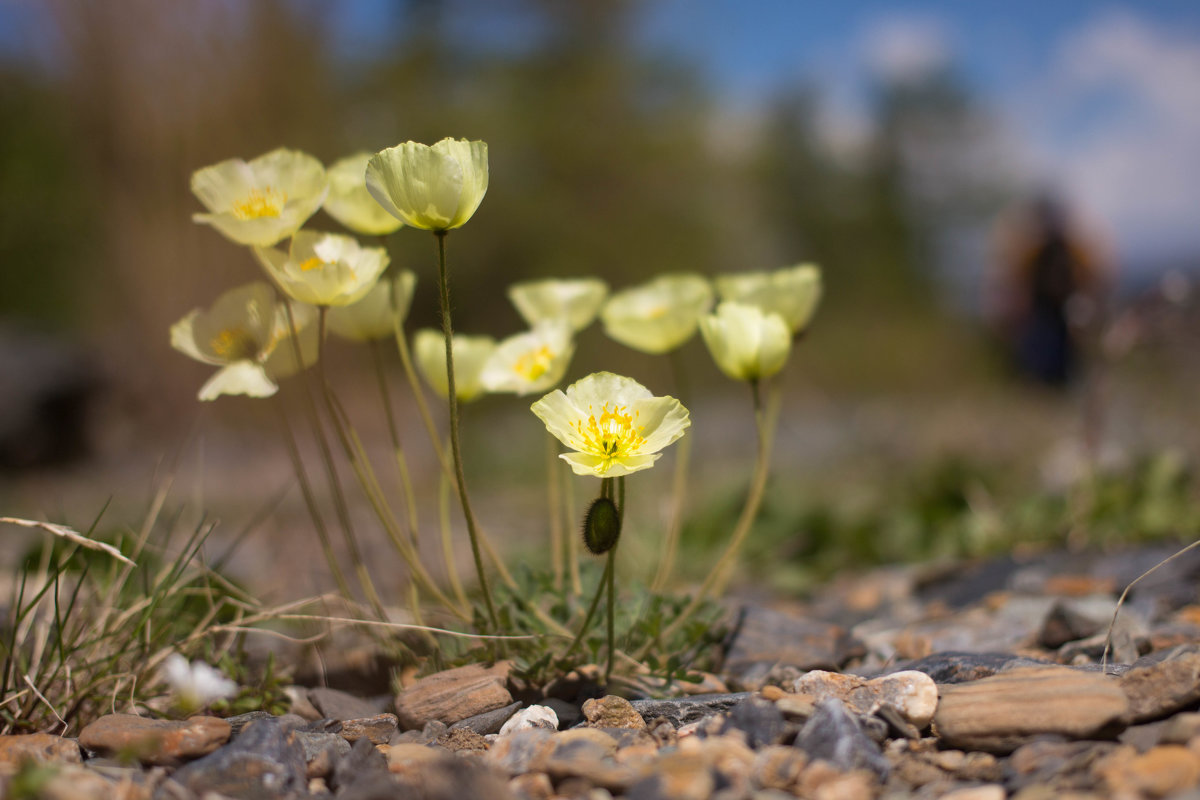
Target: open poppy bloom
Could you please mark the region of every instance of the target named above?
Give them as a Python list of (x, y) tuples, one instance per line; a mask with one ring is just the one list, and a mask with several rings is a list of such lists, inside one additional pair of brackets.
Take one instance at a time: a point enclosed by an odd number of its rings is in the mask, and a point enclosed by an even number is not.
[(481, 379), (487, 391), (495, 393), (509, 392), (524, 395), (551, 388), (562, 380), (575, 349), (568, 323), (563, 319), (543, 321), (529, 331), (509, 337), (500, 343), (489, 359), (482, 372)]
[(560, 455), (577, 475), (593, 475), (604, 478), (617, 477), (650, 468), (661, 455), (661, 450), (681, 438), (690, 424), (689, 412), (674, 397), (655, 397), (647, 388), (630, 378), (600, 371), (586, 376), (563, 391), (555, 390), (532, 405), (531, 410), (546, 426), (549, 432), (573, 451)]
[(300, 231), (292, 238), (287, 254), (276, 248), (254, 248), (254, 254), (272, 279), (289, 296), (301, 302), (319, 306), (341, 306), (353, 304), (366, 295), (386, 268), (390, 260), (385, 248), (364, 248), (352, 237), (339, 234)]
[(210, 213), (193, 214), (193, 221), (211, 225), (235, 243), (252, 246), (270, 246), (294, 234), (321, 206), (328, 188), (325, 170), (317, 159), (302, 152), (280, 148), (252, 160), (231, 159), (194, 171), (191, 180), (191, 190)]
[(317, 312), (311, 306), (295, 304), (292, 313), (298, 333), (301, 364), (296, 361), (296, 348), (291, 339), (291, 327), (285, 307), (276, 301), (275, 291), (265, 282), (257, 281), (229, 291), (219, 297), (209, 310), (195, 309), (170, 328), (171, 346), (198, 361), (222, 367), (202, 387), (197, 397), (203, 401), (210, 401), (223, 394), (262, 397), (273, 395), (278, 389), (276, 381), (314, 363), (317, 356), (317, 326), (312, 324)]

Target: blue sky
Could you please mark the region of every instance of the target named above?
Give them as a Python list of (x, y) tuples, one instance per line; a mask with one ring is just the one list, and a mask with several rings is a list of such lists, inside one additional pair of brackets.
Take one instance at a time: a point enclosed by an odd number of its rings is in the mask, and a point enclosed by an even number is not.
[[(901, 74), (939, 63), (951, 63), (992, 121), (1003, 171), (1060, 186), (1112, 241), (1114, 250), (1126, 261), (1154, 262), (1200, 252), (1200, 0), (1145, 0), (1118, 2), (1075, 0), (932, 0), (897, 2), (874, 0), (636, 0), (635, 39), (647, 53), (669, 53), (697, 67), (733, 123), (751, 122), (777, 88), (800, 80), (817, 86), (825, 100), (828, 134), (838, 147), (852, 141), (868, 125), (867, 91), (874, 76)], [(499, 49), (521, 49), (538, 35), (537, 27), (515, 12), (523, 4), (504, 0), (447, 0), (451, 35)], [(397, 12), (394, 0), (337, 0), (334, 37), (343, 53), (362, 53), (390, 46), (394, 28), (379, 21)], [(36, 57), (53, 69), (54, 54), (45, 52), (46, 39), (29, 33), (45, 10), (38, 0), (0, 0), (0, 57)]]

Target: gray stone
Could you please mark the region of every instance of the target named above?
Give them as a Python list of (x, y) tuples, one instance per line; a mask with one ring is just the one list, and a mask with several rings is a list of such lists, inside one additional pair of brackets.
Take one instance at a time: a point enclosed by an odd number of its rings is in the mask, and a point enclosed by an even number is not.
[(834, 697), (819, 702), (813, 715), (805, 724), (796, 737), (795, 746), (805, 751), (810, 759), (821, 759), (844, 771), (863, 769), (873, 772), (883, 781), (889, 773), (889, 764), (878, 745), (864, 733), (858, 721), (847, 709), (844, 703)]
[(308, 690), (308, 699), (323, 717), (338, 720), (360, 719), (373, 717), (385, 711), (387, 704), (386, 700), (375, 703), (339, 690), (325, 687), (318, 687)]
[(772, 702), (753, 695), (744, 699), (730, 710), (720, 729), (720, 733), (727, 733), (734, 730), (740, 731), (744, 736), (748, 746), (755, 749), (769, 745), (782, 744), (786, 738), (795, 736), (796, 728), (785, 720), (784, 715)]
[(815, 620), (792, 616), (758, 606), (746, 606), (739, 615), (732, 642), (726, 654), (726, 670), (735, 675), (755, 666), (765, 664), (785, 664), (804, 669), (837, 669), (854, 657), (865, 655), (865, 647), (842, 627)]
[(469, 729), (481, 735), (485, 735), (498, 733), (508, 719), (521, 708), (521, 702), (515, 702), (504, 707), (472, 716), (450, 725), (450, 730)]
[(1008, 653), (947, 651), (911, 661), (901, 663), (886, 672), (890, 673), (906, 670), (916, 670), (928, 675), (938, 684), (954, 684), (974, 681), (1014, 669), (1051, 663)]
[(276, 720), (263, 719), (249, 723), (234, 741), (218, 750), (175, 771), (156, 797), (169, 798), (172, 785), (200, 796), (210, 792), (238, 800), (259, 800), (289, 797), (306, 792), (307, 782), (304, 748), (294, 731), (288, 731)]
[(676, 728), (686, 725), (729, 710), (750, 696), (749, 691), (731, 694), (699, 695), (683, 698), (657, 700), (653, 699), (641, 699), (631, 701), (634, 709), (647, 721), (659, 718), (666, 719)]

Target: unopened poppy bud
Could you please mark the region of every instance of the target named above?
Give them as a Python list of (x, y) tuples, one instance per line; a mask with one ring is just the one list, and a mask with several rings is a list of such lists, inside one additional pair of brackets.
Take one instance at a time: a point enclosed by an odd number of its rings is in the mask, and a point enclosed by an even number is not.
[(592, 502), (585, 517), (583, 528), (583, 536), (585, 545), (590, 552), (596, 555), (604, 554), (616, 546), (620, 534), (621, 522), (616, 505), (610, 498), (600, 497)]

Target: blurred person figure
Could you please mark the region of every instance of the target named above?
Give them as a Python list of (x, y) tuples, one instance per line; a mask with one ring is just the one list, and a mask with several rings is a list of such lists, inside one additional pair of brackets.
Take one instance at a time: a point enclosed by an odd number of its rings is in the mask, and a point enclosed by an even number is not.
[(988, 309), (1013, 367), (1022, 376), (1054, 388), (1066, 385), (1079, 370), (1083, 333), (1098, 324), (1109, 279), (1102, 264), (1099, 245), (1073, 225), (1060, 200), (1045, 192), (999, 220), (996, 227), (997, 256)]

